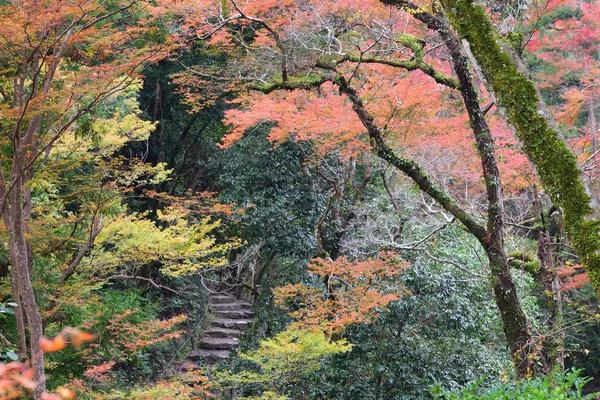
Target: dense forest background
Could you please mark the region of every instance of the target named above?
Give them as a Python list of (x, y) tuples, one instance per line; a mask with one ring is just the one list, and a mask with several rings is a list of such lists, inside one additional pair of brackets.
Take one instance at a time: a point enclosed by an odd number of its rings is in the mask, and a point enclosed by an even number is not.
[[(0, 295), (0, 398), (76, 399), (560, 399), (593, 398), (600, 389), (600, 240), (598, 168), (598, 76), (600, 72), (600, 4), (595, 0), (499, 1), (368, 1), (286, 0), (274, 1), (110, 0), (60, 1), (0, 0)], [(244, 311), (220, 306), (226, 316), (240, 313), (252, 323), (213, 329), (220, 318), (218, 301), (236, 298)], [(231, 346), (207, 338), (208, 333), (225, 335)]]

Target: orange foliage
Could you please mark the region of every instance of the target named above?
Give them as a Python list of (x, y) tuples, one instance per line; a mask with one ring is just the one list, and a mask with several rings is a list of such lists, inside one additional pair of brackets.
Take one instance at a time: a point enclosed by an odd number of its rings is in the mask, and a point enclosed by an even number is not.
[(324, 84), (320, 94), (298, 90), (290, 92), (277, 92), (267, 95), (258, 95), (254, 93), (244, 98), (245, 102), (249, 108), (245, 110), (229, 110), (226, 114), (225, 122), (231, 124), (233, 128), (231, 132), (223, 138), (222, 147), (227, 147), (241, 138), (246, 130), (264, 121), (277, 123), (267, 138), (277, 145), (289, 139), (300, 141), (313, 141), (316, 145), (320, 157), (332, 152), (339, 152), (343, 159), (352, 158), (369, 149), (369, 145), (363, 126), (352, 111), (344, 97), (337, 95), (331, 84)]
[(34, 375), (33, 370), (29, 369), (26, 364), (14, 362), (6, 364), (0, 364), (0, 398), (5, 399), (13, 399), (20, 398), (22, 394), (22, 389), (25, 388), (30, 390), (34, 389), (36, 385), (33, 379)]
[(62, 400), (71, 399), (75, 398), (75, 393), (71, 390), (67, 388), (61, 387), (57, 389), (56, 388), (56, 393), (49, 393), (47, 392), (42, 394), (41, 399), (44, 400)]
[[(13, 362), (6, 364), (0, 364), (0, 399), (14, 399), (23, 398), (24, 394), (24, 390), (32, 390), (38, 385), (34, 379), (34, 372), (27, 364), (18, 362)], [(62, 350), (69, 342), (76, 347), (86, 342), (94, 339), (94, 335), (70, 327), (66, 327), (53, 339), (42, 339), (41, 346), (44, 352), (53, 352)], [(62, 387), (58, 387), (55, 393), (44, 392), (41, 396), (41, 400), (64, 400), (74, 398), (75, 394), (72, 390)]]
[(581, 265), (577, 264), (572, 264), (561, 267), (558, 271), (558, 274), (563, 284), (561, 287), (561, 291), (571, 290), (575, 289), (579, 289), (590, 282), (587, 273), (583, 269)]
[(131, 319), (139, 310), (133, 308), (111, 318), (106, 328), (107, 335), (101, 338), (102, 343), (93, 343), (85, 350), (83, 356), (88, 362), (97, 364), (90, 367), (84, 372), (84, 376), (91, 379), (95, 382), (105, 382), (109, 380), (108, 375), (117, 360), (131, 358), (143, 348), (159, 343), (178, 338), (183, 334), (181, 330), (173, 330), (175, 326), (186, 320), (187, 316), (182, 314), (166, 320), (135, 321)]
[[(12, 67), (19, 69), (25, 67), (17, 64), (22, 60), (35, 63), (32, 67), (44, 72), (47, 68), (49, 73), (43, 77), (45, 86), (42, 91), (37, 88), (29, 102), (22, 105), (16, 100), (14, 106), (2, 107), (3, 117), (19, 119), (22, 113), (54, 113), (62, 117), (51, 121), (56, 126), (73, 123), (67, 119), (88, 103), (93, 103), (91, 95), (97, 96), (96, 100), (106, 97), (109, 93), (119, 91), (127, 85), (123, 78), (134, 75), (143, 64), (165, 58), (174, 46), (174, 41), (167, 37), (159, 43), (152, 43), (148, 39), (143, 47), (134, 42), (145, 35), (150, 37), (156, 28), (153, 19), (166, 15), (165, 7), (149, 9), (137, 2), (115, 1), (109, 7), (95, 0), (83, 0), (75, 2), (55, 1), (22, 0), (9, 2), (0, 7), (0, 47), (9, 50), (14, 61)], [(119, 6), (138, 16), (134, 24), (129, 25), (124, 20), (110, 22), (110, 17)], [(78, 62), (77, 74), (66, 64)], [(59, 47), (64, 47), (64, 52), (59, 51)], [(29, 55), (43, 55), (34, 58)], [(50, 86), (54, 82), (62, 83)]]
[(84, 373), (84, 376), (91, 379), (96, 382), (104, 382), (108, 380), (108, 374), (112, 368), (116, 363), (115, 361), (108, 361), (87, 369)]
[(275, 290), (275, 303), (288, 309), (290, 316), (296, 320), (294, 327), (323, 329), (330, 334), (342, 331), (346, 327), (352, 324), (373, 322), (378, 316), (379, 310), (408, 292), (395, 278), (408, 264), (399, 261), (398, 256), (392, 253), (381, 253), (379, 258), (362, 261), (349, 261), (345, 256), (335, 260), (318, 258), (312, 260), (308, 267), (310, 273), (324, 282), (325, 288), (315, 288), (302, 283), (280, 287)]
[[(210, 42), (211, 48), (227, 52), (236, 52), (227, 29), (218, 30), (216, 21), (235, 20), (239, 29), (252, 31), (258, 39), (244, 44), (256, 52), (243, 52), (234, 64), (239, 70), (205, 71), (201, 75), (185, 72), (177, 77), (182, 91), (197, 105), (199, 98), (190, 94), (201, 88), (209, 90), (221, 82), (229, 82), (228, 90), (242, 89), (245, 83), (280, 81), (281, 75), (272, 61), (266, 62), (260, 58), (261, 52), (284, 52), (274, 40), (274, 31), (280, 40), (291, 42), (290, 46), (307, 46), (307, 51), (289, 63), (288, 73), (296, 79), (311, 79), (324, 72), (310, 66), (323, 57), (337, 57), (364, 52), (364, 57), (379, 57), (394, 60), (410, 60), (411, 48), (400, 46), (398, 42), (388, 43), (376, 34), (383, 24), (391, 30), (390, 37), (412, 34), (427, 48), (428, 31), (400, 11), (384, 7), (377, 1), (309, 1), (288, 0), (251, 2), (238, 9), (230, 2), (215, 1), (189, 17), (200, 36), (214, 32)], [(483, 194), (481, 166), (463, 104), (455, 91), (439, 84), (419, 70), (409, 72), (405, 70), (378, 63), (348, 63), (339, 63), (336, 68), (359, 89), (361, 98), (376, 124), (382, 128), (391, 147), (420, 163), (442, 180), (463, 191), (466, 186), (471, 191)], [(352, 109), (351, 102), (329, 81), (313, 91), (299, 90), (241, 94), (234, 102), (238, 108), (226, 111), (225, 122), (232, 127), (220, 144), (226, 148), (241, 139), (246, 131), (264, 122), (273, 124), (268, 138), (275, 146), (287, 140), (310, 141), (314, 146), (316, 158), (335, 153), (343, 160), (352, 159), (372, 150), (364, 127)], [(508, 129), (496, 121), (493, 133), (498, 141), (501, 175), (509, 190), (516, 192), (531, 184), (532, 171)], [(318, 34), (329, 22), (334, 14), (337, 21), (342, 20), (351, 37), (348, 41), (341, 35), (339, 41), (329, 47), (310, 52), (312, 40), (319, 41)], [(441, 73), (452, 75), (451, 65), (432, 50), (425, 52), (423, 60)], [(241, 14), (262, 20), (269, 28), (243, 20)], [(207, 76), (219, 78), (210, 81)], [(440, 176), (452, 176), (448, 180)]]
[(145, 347), (161, 342), (180, 337), (183, 331), (166, 332), (172, 329), (175, 325), (179, 324), (186, 320), (187, 316), (182, 314), (167, 320), (158, 320), (146, 321), (139, 323), (134, 323), (127, 321), (128, 317), (136, 312), (136, 310), (127, 310), (127, 311), (115, 317), (110, 320), (107, 329), (112, 335), (111, 340), (115, 341), (115, 344), (120, 347), (125, 354), (131, 354)]
[(77, 329), (69, 327), (66, 327), (53, 339), (42, 338), (40, 344), (44, 352), (54, 352), (62, 350), (67, 344), (69, 342), (75, 347), (80, 347), (83, 343), (91, 341), (96, 337), (89, 333), (81, 331)]

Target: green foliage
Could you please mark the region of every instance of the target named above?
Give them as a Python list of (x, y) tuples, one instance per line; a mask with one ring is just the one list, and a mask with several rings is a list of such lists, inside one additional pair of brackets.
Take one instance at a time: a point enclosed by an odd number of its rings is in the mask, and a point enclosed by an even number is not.
[(18, 306), (18, 304), (13, 302), (8, 302), (6, 303), (0, 303), (0, 314), (3, 314), (14, 315), (14, 308)]
[(592, 286), (588, 284), (580, 288), (569, 291), (565, 293), (564, 315), (565, 325), (569, 327), (565, 340), (565, 346), (567, 353), (565, 364), (577, 369), (585, 369), (585, 375), (595, 378), (591, 385), (598, 388), (598, 381), (600, 381), (600, 350), (600, 320), (599, 303)]
[(128, 142), (146, 140), (155, 129), (156, 124), (142, 119), (142, 112), (136, 97), (142, 88), (142, 80), (136, 79), (122, 90), (117, 92), (93, 108), (91, 112), (84, 115), (73, 128), (74, 134), (63, 138), (55, 150), (58, 152), (71, 151), (70, 155), (91, 151), (102, 156), (109, 156), (119, 150)]
[[(150, 136), (148, 142), (140, 142), (130, 143), (127, 147), (127, 152), (152, 164), (165, 163), (173, 172), (170, 180), (154, 187), (171, 194), (182, 195), (189, 191), (213, 189), (214, 176), (208, 171), (217, 152), (216, 145), (227, 130), (220, 121), (225, 106), (222, 101), (213, 102), (209, 105), (202, 102), (196, 102), (191, 106), (184, 104), (186, 94), (173, 83), (173, 75), (181, 72), (183, 64), (190, 65), (200, 62), (217, 66), (222, 62), (223, 54), (211, 55), (201, 44), (195, 43), (190, 51), (183, 53), (176, 62), (164, 60), (146, 70), (143, 89), (140, 93), (139, 100), (146, 119), (154, 121), (160, 121), (154, 134)], [(143, 203), (135, 211), (145, 211), (154, 205), (151, 203)], [(206, 84), (200, 90), (210, 90)], [(199, 109), (195, 110), (196, 105)]]
[(523, 40), (523, 34), (519, 32), (509, 32), (505, 37), (505, 39), (509, 44), (511, 48), (515, 53), (520, 55), (522, 54)]
[(163, 379), (154, 384), (142, 385), (138, 385), (128, 393), (121, 390), (115, 390), (103, 397), (102, 400), (125, 400), (138, 400), (142, 399), (147, 400), (159, 400), (186, 399), (203, 399), (212, 397), (211, 393), (207, 389), (211, 386), (206, 383), (207, 379), (200, 370), (191, 370), (174, 377), (167, 379)]
[(251, 246), (259, 249), (260, 263), (255, 266), (254, 285), (261, 290), (255, 291), (255, 309), (258, 321), (248, 330), (247, 341), (242, 346), (255, 345), (266, 336), (272, 335), (284, 329), (289, 319), (281, 309), (274, 305), (271, 288), (300, 281), (304, 276), (307, 260), (314, 255), (315, 246), (314, 227), (320, 213), (324, 209), (325, 195), (312, 185), (312, 180), (300, 171), (301, 154), (293, 143), (285, 143), (275, 148), (265, 138), (268, 126), (263, 125), (252, 129), (244, 138), (227, 149), (213, 152), (207, 174), (214, 179), (213, 186), (219, 193), (219, 200), (225, 203), (233, 203), (243, 206), (252, 205), (236, 224), (230, 224), (230, 228), (248, 245), (243, 251)]
[[(131, 287), (111, 288), (100, 285), (90, 285), (84, 293), (76, 291), (70, 293), (73, 303), (67, 302), (61, 309), (61, 318), (59, 322), (49, 323), (46, 329), (46, 333), (49, 337), (53, 337), (61, 330), (63, 325), (77, 326), (97, 336), (100, 340), (92, 343), (92, 348), (85, 347), (82, 351), (88, 355), (82, 358), (82, 352), (70, 349), (48, 354), (49, 364), (49, 387), (56, 387), (70, 382), (73, 378), (81, 377), (86, 368), (110, 359), (120, 350), (111, 339), (112, 333), (107, 329), (112, 319), (125, 313), (129, 310), (137, 311), (127, 318), (133, 323), (140, 323), (157, 318), (160, 308), (158, 303), (150, 301), (141, 291)], [(123, 359), (123, 367), (127, 366), (120, 375), (120, 381), (124, 384), (129, 379), (135, 379), (150, 373), (156, 360), (148, 359), (148, 353), (141, 352), (132, 357), (130, 365)], [(86, 298), (85, 302), (80, 298)]]
[[(428, 398), (427, 387), (437, 383), (448, 389), (457, 389), (480, 376), (487, 375), (486, 384), (510, 375), (512, 369), (494, 300), (487, 288), (487, 278), (476, 276), (483, 271), (472, 248), (477, 248), (474, 239), (458, 227), (448, 227), (438, 236), (430, 251), (435, 257), (452, 260), (463, 266), (464, 272), (451, 265), (435, 262), (425, 255), (405, 255), (411, 266), (402, 275), (403, 283), (411, 293), (390, 305), (390, 311), (381, 314), (379, 320), (368, 326), (355, 326), (344, 334), (353, 345), (353, 351), (334, 357), (327, 362), (327, 367), (311, 375), (309, 391), (312, 398), (334, 400), (375, 399), (403, 400)], [(417, 237), (428, 231), (409, 221), (403, 233)], [(529, 286), (520, 284), (522, 290), (525, 294)], [(384, 213), (382, 220), (393, 218)], [(366, 225), (361, 220), (357, 224)], [(353, 234), (361, 234), (358, 229)]]
[(269, 391), (265, 391), (259, 396), (255, 396), (245, 397), (244, 400), (287, 400), (290, 398), (289, 397), (276, 394), (276, 393)]
[(557, 7), (550, 12), (547, 12), (539, 16), (536, 22), (536, 27), (540, 30), (540, 34), (544, 34), (547, 29), (551, 28), (554, 23), (559, 20), (577, 19), (581, 18), (583, 14), (580, 8), (572, 8), (567, 5), (564, 6)]
[[(5, 335), (4, 328), (0, 332), (0, 364), (4, 364), (9, 362), (18, 360), (18, 356), (13, 345), (6, 339)], [(5, 326), (5, 320), (8, 320), (7, 316), (13, 316), (15, 312), (13, 308), (18, 307), (18, 304), (13, 302), (6, 302), (4, 303), (0, 303), (0, 321), (4, 324), (1, 326)]]
[(511, 400), (515, 399), (526, 400), (561, 400), (592, 399), (596, 397), (596, 394), (583, 395), (583, 386), (591, 380), (580, 376), (582, 370), (576, 370), (574, 369), (563, 373), (561, 372), (533, 379), (524, 380), (515, 384), (513, 383), (507, 384), (488, 390), (481, 390), (481, 384), (484, 379), (479, 379), (460, 391), (452, 392), (437, 388), (432, 389), (432, 393), (436, 399), (455, 400)]
[(219, 191), (221, 201), (228, 203), (235, 203), (242, 206), (253, 204), (241, 221), (244, 228), (242, 238), (250, 243), (257, 243), (261, 238), (268, 250), (276, 250), (279, 256), (289, 256), (307, 259), (312, 255), (314, 244), (313, 228), (318, 216), (319, 200), (310, 186), (311, 182), (301, 172), (299, 166), (300, 154), (293, 144), (284, 144), (274, 149), (265, 137), (269, 130), (264, 127), (258, 127), (228, 149), (218, 152), (214, 157), (212, 167), (215, 177), (214, 188)]
[[(300, 385), (302, 378), (309, 374), (318, 370), (322, 365), (322, 361), (329, 356), (350, 351), (353, 347), (344, 339), (333, 341), (320, 331), (302, 330), (286, 330), (272, 338), (261, 341), (257, 350), (244, 352), (239, 355), (239, 359), (250, 362), (254, 370), (246, 369), (239, 371), (221, 371), (216, 373), (216, 378), (224, 387), (236, 387), (255, 384), (260, 384), (266, 392), (273, 391), (281, 396), (289, 393)], [(274, 398), (270, 395), (263, 394), (264, 398)]]

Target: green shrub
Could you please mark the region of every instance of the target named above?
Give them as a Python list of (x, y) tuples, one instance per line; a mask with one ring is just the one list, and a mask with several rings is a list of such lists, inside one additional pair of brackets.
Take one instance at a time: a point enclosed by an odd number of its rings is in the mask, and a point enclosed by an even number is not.
[(435, 399), (454, 400), (512, 400), (516, 399), (523, 400), (560, 400), (583, 399), (591, 399), (596, 398), (597, 394), (583, 395), (583, 386), (592, 379), (580, 376), (582, 370), (573, 369), (567, 371), (533, 379), (524, 380), (517, 383), (511, 383), (487, 390), (480, 387), (484, 379), (483, 377), (459, 391), (452, 392), (436, 387), (430, 391)]

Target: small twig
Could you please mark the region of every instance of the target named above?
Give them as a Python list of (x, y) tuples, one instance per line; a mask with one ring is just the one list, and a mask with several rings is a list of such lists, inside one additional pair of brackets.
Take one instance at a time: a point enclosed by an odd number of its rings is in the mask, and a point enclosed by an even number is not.
[(467, 273), (480, 278), (486, 278), (486, 276), (469, 270), (463, 267), (463, 266), (456, 262), (452, 260), (439, 258), (432, 255), (429, 251), (425, 249), (424, 252), (428, 257), (437, 262), (450, 264), (452, 265), (463, 272)]
[(194, 293), (182, 291), (178, 291), (167, 286), (156, 283), (154, 280), (140, 276), (135, 276), (123, 274), (119, 274), (115, 275), (111, 275), (103, 280), (122, 279), (131, 279), (144, 281), (149, 283), (153, 286), (158, 289), (163, 289), (179, 295), (185, 294), (186, 295), (195, 295)]
[(495, 103), (496, 102), (492, 101), (486, 106), (485, 106), (483, 110), (482, 109), (483, 115), (486, 115), (495, 104)]

